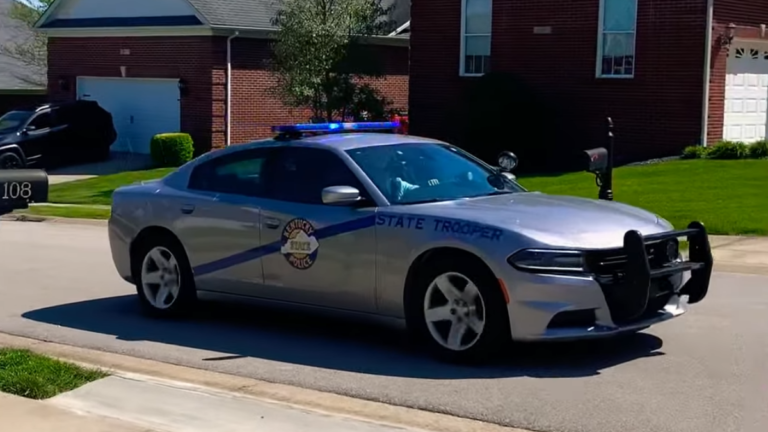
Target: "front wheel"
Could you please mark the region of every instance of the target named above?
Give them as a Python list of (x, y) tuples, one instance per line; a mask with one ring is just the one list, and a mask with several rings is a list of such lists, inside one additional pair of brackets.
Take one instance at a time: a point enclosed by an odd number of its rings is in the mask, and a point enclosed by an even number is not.
[(191, 312), (197, 300), (195, 284), (190, 265), (182, 246), (176, 240), (161, 238), (148, 241), (140, 246), (134, 258), (134, 270), (137, 292), (141, 304), (145, 312), (158, 317), (167, 317), (178, 316)]
[(0, 169), (18, 169), (23, 168), (23, 163), (20, 157), (14, 153), (9, 152), (0, 154)]
[(407, 303), (409, 329), (417, 333), (428, 348), (438, 359), (462, 363), (488, 360), (508, 345), (511, 341), (506, 303), (498, 282), (488, 269), (471, 260), (454, 258), (428, 263), (417, 279), (414, 291), (408, 297)]

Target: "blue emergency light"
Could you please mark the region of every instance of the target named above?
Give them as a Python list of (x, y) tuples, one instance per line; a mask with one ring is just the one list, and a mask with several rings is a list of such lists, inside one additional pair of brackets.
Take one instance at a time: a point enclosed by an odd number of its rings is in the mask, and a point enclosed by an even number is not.
[(400, 128), (400, 122), (334, 122), (332, 123), (312, 123), (276, 126), (271, 127), (273, 132), (285, 134), (312, 132), (322, 133), (323, 132), (361, 131), (384, 130), (390, 130)]

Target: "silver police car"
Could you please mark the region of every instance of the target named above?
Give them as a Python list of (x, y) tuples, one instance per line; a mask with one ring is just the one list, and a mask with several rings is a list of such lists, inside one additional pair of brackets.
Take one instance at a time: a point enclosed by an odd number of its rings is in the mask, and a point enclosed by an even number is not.
[[(135, 285), (142, 305), (155, 315), (170, 316), (189, 311), (203, 298), (243, 299), (365, 318), (387, 318), (406, 325), (409, 331), (441, 359), (461, 361), (487, 358), (512, 341), (563, 340), (610, 336), (638, 331), (679, 316), (706, 296), (712, 270), (712, 256), (705, 227), (697, 221), (680, 231), (655, 214), (622, 203), (530, 192), (517, 183), (510, 172), (517, 161), (512, 153), (504, 153), (497, 168), (446, 142), (383, 131), (397, 126), (390, 123), (329, 123), (275, 127), (275, 138), (230, 147), (201, 156), (161, 179), (119, 188), (114, 194), (109, 230), (112, 257), (121, 278)], [(688, 257), (679, 253), (679, 237), (689, 241)]]

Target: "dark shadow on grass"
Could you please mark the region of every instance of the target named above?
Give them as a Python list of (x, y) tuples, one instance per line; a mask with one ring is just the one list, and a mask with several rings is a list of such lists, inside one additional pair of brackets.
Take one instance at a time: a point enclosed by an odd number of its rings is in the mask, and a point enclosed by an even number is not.
[(611, 340), (550, 344), (523, 344), (515, 346), (497, 360), (483, 366), (459, 366), (438, 362), (414, 349), (408, 341), (406, 333), (386, 327), (318, 317), (267, 308), (214, 303), (206, 303), (204, 310), (191, 320), (158, 320), (141, 315), (136, 296), (120, 296), (49, 307), (24, 313), (24, 318), (43, 323), (116, 336), (121, 341), (149, 341), (222, 353), (202, 359), (209, 362), (251, 357), (293, 364), (376, 375), (437, 379), (495, 378), (523, 376), (547, 378), (593, 376), (602, 370), (645, 357), (661, 355), (662, 341), (655, 336), (641, 333)]

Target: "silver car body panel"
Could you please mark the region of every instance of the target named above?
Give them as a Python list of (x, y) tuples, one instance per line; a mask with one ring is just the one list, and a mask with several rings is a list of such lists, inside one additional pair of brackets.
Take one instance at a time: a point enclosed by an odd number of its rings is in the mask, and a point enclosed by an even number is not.
[[(130, 247), (141, 231), (150, 227), (166, 228), (178, 237), (186, 250), (199, 291), (322, 307), (400, 319), (404, 318), (404, 290), (409, 269), (421, 254), (437, 248), (455, 248), (474, 254), (485, 262), (507, 291), (510, 327), (515, 340), (546, 340), (597, 337), (641, 329), (683, 314), (687, 307), (687, 296), (673, 295), (661, 315), (629, 325), (618, 326), (613, 322), (602, 290), (595, 278), (527, 273), (508, 265), (507, 257), (524, 248), (600, 249), (621, 247), (625, 232), (635, 229), (646, 235), (670, 231), (674, 227), (653, 213), (621, 203), (529, 192), (411, 205), (391, 205), (344, 150), (377, 145), (438, 141), (404, 135), (353, 133), (321, 136), (286, 142), (267, 140), (235, 146), (205, 154), (159, 180), (123, 187), (115, 191), (108, 236), (116, 269), (127, 282), (132, 280)], [(368, 208), (315, 205), (186, 190), (191, 171), (199, 164), (232, 152), (271, 146), (299, 146), (323, 148), (336, 153), (346, 163), (368, 191), (376, 205)], [(294, 234), (290, 224), (312, 233), (318, 246), (311, 262), (289, 262), (285, 237)], [(561, 311), (594, 309), (597, 323), (589, 328), (548, 329), (551, 319)], [(681, 274), (671, 278), (678, 289), (688, 276)]]

